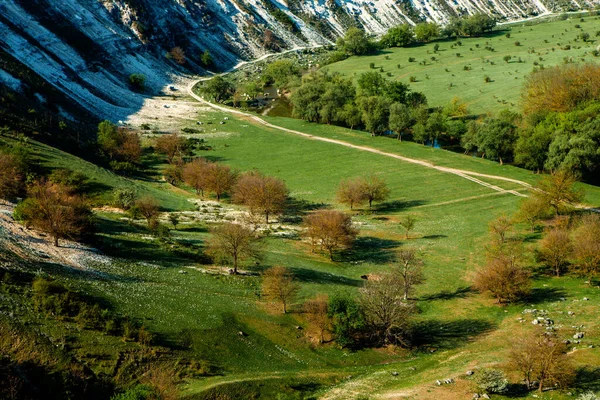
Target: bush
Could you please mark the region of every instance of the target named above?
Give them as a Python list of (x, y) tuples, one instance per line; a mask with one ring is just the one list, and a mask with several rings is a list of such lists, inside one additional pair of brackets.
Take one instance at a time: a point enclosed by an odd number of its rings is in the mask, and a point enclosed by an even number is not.
[(134, 90), (141, 91), (145, 88), (146, 78), (147, 77), (143, 74), (138, 73), (134, 73), (129, 76), (129, 82), (131, 86)]
[(369, 65), (369, 67), (370, 69), (374, 69), (375, 67), (375, 63), (371, 62)]
[(156, 394), (153, 389), (149, 386), (145, 385), (138, 385), (130, 389), (129, 389), (123, 393), (118, 394), (111, 397), (111, 400), (141, 400), (154, 399), (156, 398)]
[(123, 188), (113, 190), (113, 205), (124, 210), (128, 210), (135, 204), (136, 198), (136, 194), (134, 190)]
[(482, 391), (489, 394), (497, 394), (506, 393), (508, 386), (508, 381), (502, 371), (494, 369), (484, 369), (479, 372), (476, 376), (474, 380), (477, 386), (478, 390)]

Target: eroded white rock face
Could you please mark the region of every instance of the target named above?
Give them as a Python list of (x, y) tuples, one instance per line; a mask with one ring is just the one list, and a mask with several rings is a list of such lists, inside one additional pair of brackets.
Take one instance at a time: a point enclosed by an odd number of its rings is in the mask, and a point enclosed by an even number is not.
[[(0, 44), (3, 49), (54, 86), (97, 116), (114, 120), (124, 119), (143, 105), (144, 97), (129, 90), (126, 78), (133, 73), (144, 73), (150, 91), (159, 91), (185, 72), (164, 55), (175, 46), (181, 46), (189, 57), (185, 68), (194, 71), (201, 71), (199, 55), (207, 49), (220, 67), (231, 67), (241, 60), (259, 57), (277, 48), (286, 49), (332, 43), (352, 24), (358, 24), (371, 33), (379, 34), (400, 23), (414, 24), (419, 18), (445, 24), (452, 16), (482, 12), (496, 16), (499, 20), (515, 20), (544, 14), (585, 8), (600, 4), (599, 0), (304, 0), (87, 0), (5, 0), (0, 3)], [(2, 74), (0, 82), (16, 87), (18, 83), (7, 74)], [(265, 34), (268, 30), (276, 43), (265, 47)], [(295, 33), (285, 24), (285, 14), (297, 28)]]

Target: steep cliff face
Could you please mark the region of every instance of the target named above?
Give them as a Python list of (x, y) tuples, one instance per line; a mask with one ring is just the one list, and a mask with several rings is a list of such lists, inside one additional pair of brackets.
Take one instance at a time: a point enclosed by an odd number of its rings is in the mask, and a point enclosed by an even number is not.
[[(147, 76), (147, 86), (152, 91), (160, 90), (188, 71), (200, 72), (205, 67), (200, 56), (208, 50), (220, 68), (230, 67), (242, 59), (249, 59), (265, 53), (302, 46), (333, 43), (349, 26), (358, 25), (373, 33), (381, 33), (391, 26), (427, 20), (444, 23), (454, 16), (484, 12), (503, 20), (514, 20), (552, 12), (575, 10), (600, 4), (599, 0), (311, 0), (5, 0), (0, 3), (0, 47), (5, 53), (36, 73), (49, 84), (99, 117), (121, 120), (142, 105), (144, 96), (131, 91), (126, 78), (133, 73), (141, 73)], [(18, 70), (13, 69), (0, 72), (0, 82), (12, 90), (22, 90)], [(184, 50), (186, 62), (176, 63), (176, 58), (165, 56), (175, 46)]]

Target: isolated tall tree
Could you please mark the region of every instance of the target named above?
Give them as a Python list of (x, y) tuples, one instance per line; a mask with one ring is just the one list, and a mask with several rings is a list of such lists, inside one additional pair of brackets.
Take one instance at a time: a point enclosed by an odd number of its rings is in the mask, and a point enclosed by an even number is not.
[(400, 344), (405, 346), (409, 344), (410, 334), (411, 317), (415, 311), (414, 306), (404, 301), (402, 291), (398, 289), (402, 284), (398, 275), (391, 273), (382, 274), (377, 280), (370, 280), (366, 281), (364, 287), (360, 289), (360, 301), (368, 324), (372, 333), (378, 341), (384, 344), (395, 343)]
[(390, 191), (389, 190), (386, 183), (380, 178), (376, 175), (373, 174), (363, 179), (362, 184), (362, 192), (364, 197), (368, 203), (370, 209), (373, 202), (380, 202), (386, 200), (389, 196)]
[(304, 304), (303, 309), (305, 317), (311, 329), (317, 333), (319, 338), (319, 343), (323, 343), (325, 340), (325, 333), (330, 329), (331, 323), (328, 313), (328, 299), (327, 295), (317, 295), (315, 298), (307, 300)]
[(139, 213), (149, 222), (158, 215), (159, 211), (159, 206), (157, 201), (153, 197), (146, 196), (136, 201), (134, 206)]
[(72, 193), (72, 189), (65, 185), (43, 181), (37, 181), (28, 188), (28, 198), (19, 205), (14, 213), (28, 225), (47, 233), (53, 238), (54, 245), (58, 247), (60, 239), (76, 239), (89, 232), (92, 226), (91, 218), (92, 214), (89, 206), (81, 196)]
[(206, 169), (206, 189), (216, 195), (218, 202), (222, 196), (230, 191), (235, 183), (237, 178), (237, 174), (231, 170), (229, 166), (217, 163), (210, 163)]
[(24, 183), (24, 174), (20, 163), (17, 157), (11, 154), (0, 153), (0, 199), (11, 200), (18, 196), (23, 189)]
[(548, 204), (537, 196), (531, 196), (527, 198), (522, 200), (520, 204), (519, 209), (515, 216), (515, 220), (518, 221), (527, 223), (530, 227), (531, 232), (534, 232), (536, 227), (537, 223), (545, 217), (548, 213)]
[(336, 199), (341, 203), (350, 206), (351, 211), (355, 205), (359, 205), (365, 201), (363, 190), (363, 180), (360, 178), (355, 178), (353, 179), (347, 179), (340, 182), (336, 195)]
[(183, 179), (185, 183), (195, 189), (197, 195), (200, 194), (204, 195), (204, 190), (207, 186), (207, 175), (209, 163), (206, 159), (202, 158), (196, 158), (190, 162), (185, 164), (183, 168)]
[(171, 164), (178, 159), (182, 159), (187, 149), (187, 139), (184, 137), (176, 133), (160, 135), (155, 141), (155, 147), (157, 151), (165, 155), (168, 163)]
[(400, 286), (403, 294), (403, 298), (405, 301), (409, 299), (409, 295), (413, 292), (414, 286), (423, 283), (425, 279), (422, 269), (423, 265), (423, 261), (419, 258), (415, 249), (411, 248), (403, 249), (397, 252), (393, 266), (393, 273), (398, 274)]
[(307, 216), (304, 220), (305, 234), (311, 241), (313, 248), (318, 245), (321, 249), (325, 249), (329, 254), (331, 260), (333, 260), (333, 252), (338, 249), (350, 246), (359, 232), (352, 226), (352, 220), (350, 216), (342, 212), (331, 210), (319, 210)]
[(538, 382), (538, 390), (541, 392), (551, 385), (553, 386), (564, 387), (573, 381), (575, 375), (573, 366), (568, 357), (567, 353), (568, 347), (555, 335), (540, 334), (539, 332), (529, 332), (517, 336), (516, 340), (511, 340), (509, 359), (509, 367), (516, 372), (520, 373), (525, 382), (528, 389), (533, 389), (533, 382)]
[(586, 276), (590, 285), (593, 279), (600, 271), (600, 215), (596, 214), (587, 214), (581, 218), (581, 222), (574, 232), (573, 238), (574, 252), (574, 256), (577, 267), (581, 275)]
[(289, 191), (284, 182), (277, 178), (264, 175), (257, 171), (253, 171), (244, 174), (239, 178), (233, 189), (233, 198), (235, 202), (243, 204), (249, 207), (252, 213), (258, 213), (264, 215), (267, 225), (271, 215), (283, 212), (288, 198)]
[(211, 230), (212, 234), (207, 243), (207, 253), (218, 261), (232, 265), (234, 274), (237, 274), (240, 263), (250, 259), (259, 259), (260, 255), (259, 240), (253, 230), (239, 224), (231, 223), (224, 223)]
[(287, 268), (279, 266), (275, 266), (263, 272), (262, 277), (262, 294), (267, 299), (279, 302), (282, 306), (283, 314), (287, 313), (287, 307), (296, 297), (300, 289), (300, 285), (294, 281), (292, 273)]
[(559, 277), (568, 265), (573, 251), (573, 247), (568, 230), (561, 227), (556, 227), (548, 231), (540, 243), (539, 252), (540, 259)]
[(557, 215), (568, 210), (582, 200), (584, 195), (583, 191), (574, 186), (578, 179), (572, 172), (564, 170), (560, 170), (547, 175), (541, 179), (536, 188), (533, 195), (541, 201), (546, 204), (554, 210)]

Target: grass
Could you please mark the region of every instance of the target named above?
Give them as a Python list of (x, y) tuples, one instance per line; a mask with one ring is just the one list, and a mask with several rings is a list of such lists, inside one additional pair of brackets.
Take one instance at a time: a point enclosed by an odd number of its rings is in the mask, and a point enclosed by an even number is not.
[[(474, 38), (460, 38), (460, 46), (453, 40), (441, 41), (405, 48), (395, 48), (387, 49), (375, 55), (355, 57), (326, 66), (327, 71), (340, 73), (355, 79), (363, 72), (384, 70), (382, 75), (389, 79), (408, 83), (413, 91), (424, 92), (431, 106), (443, 106), (456, 97), (466, 102), (471, 112), (478, 115), (503, 109), (519, 110), (521, 88), (526, 78), (535, 67), (549, 67), (567, 62), (595, 62), (596, 58), (591, 53), (598, 45), (596, 33), (600, 28), (598, 17), (588, 16), (581, 21), (579, 17), (560, 21), (546, 22), (533, 25), (519, 24), (498, 28), (490, 34)], [(584, 31), (591, 35), (590, 41), (584, 42), (576, 37)], [(369, 69), (369, 63), (375, 63), (375, 69)], [(484, 82), (486, 75), (492, 80), (488, 83)], [(434, 44), (439, 45), (439, 50), (435, 53)], [(504, 59), (505, 55), (511, 57), (507, 63)], [(411, 77), (415, 78), (417, 82), (409, 83)], [(415, 62), (409, 62), (409, 58), (414, 58)]]

